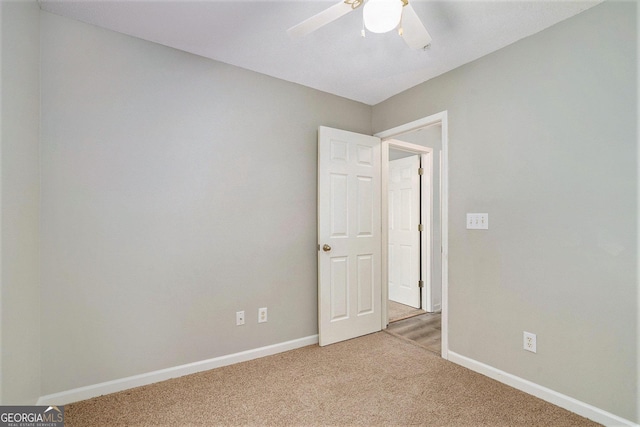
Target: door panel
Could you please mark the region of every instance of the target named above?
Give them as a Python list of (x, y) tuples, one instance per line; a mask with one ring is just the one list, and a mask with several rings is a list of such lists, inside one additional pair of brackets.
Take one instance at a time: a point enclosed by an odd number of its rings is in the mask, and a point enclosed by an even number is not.
[(372, 177), (357, 176), (357, 196), (356, 205), (358, 221), (357, 237), (373, 237), (374, 208), (373, 203), (372, 196), (374, 192), (374, 186)]
[(363, 315), (372, 313), (374, 309), (374, 293), (375, 289), (374, 274), (374, 261), (372, 255), (360, 255), (357, 257), (358, 271), (358, 315)]
[(335, 257), (330, 260), (331, 265), (330, 268), (331, 273), (330, 282), (331, 292), (330, 290), (331, 305), (331, 320), (334, 321), (347, 318), (348, 314), (348, 259), (345, 257)]
[(343, 237), (347, 237), (348, 233), (348, 201), (347, 184), (348, 176), (343, 174), (330, 174), (330, 196), (329, 200), (330, 204), (330, 208), (331, 222), (330, 226), (331, 232), (331, 237), (336, 238)]
[[(320, 126), (318, 138), (318, 223), (319, 325), (319, 345), (325, 345), (381, 330), (381, 275), (380, 160), (380, 142), (378, 138)], [(324, 250), (325, 245), (331, 249)]]

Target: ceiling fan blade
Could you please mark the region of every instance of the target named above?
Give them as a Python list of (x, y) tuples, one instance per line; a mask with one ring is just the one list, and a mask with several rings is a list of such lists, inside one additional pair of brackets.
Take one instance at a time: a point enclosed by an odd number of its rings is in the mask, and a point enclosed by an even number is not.
[(426, 29), (410, 3), (403, 7), (401, 24), (402, 22), (402, 36), (407, 44), (412, 48), (417, 49), (423, 49), (431, 43), (432, 38)]
[(302, 37), (326, 25), (348, 13), (354, 9), (351, 4), (350, 5), (342, 1), (340, 3), (336, 4), (325, 10), (288, 29), (287, 32), (291, 37)]

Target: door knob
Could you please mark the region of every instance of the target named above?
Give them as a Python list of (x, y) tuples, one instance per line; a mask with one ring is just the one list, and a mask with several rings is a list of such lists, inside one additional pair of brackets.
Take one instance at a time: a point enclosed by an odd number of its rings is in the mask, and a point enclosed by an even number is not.
[(327, 244), (324, 244), (322, 250), (323, 248), (323, 251), (327, 252), (331, 251), (331, 246)]

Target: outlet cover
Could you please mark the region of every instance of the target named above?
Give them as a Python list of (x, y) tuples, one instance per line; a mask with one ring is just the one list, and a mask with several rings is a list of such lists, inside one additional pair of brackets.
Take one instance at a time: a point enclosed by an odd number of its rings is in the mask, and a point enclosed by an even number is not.
[(240, 311), (236, 312), (236, 324), (237, 326), (244, 325), (245, 323), (245, 312), (243, 311)]
[(537, 349), (536, 334), (524, 331), (523, 334), (523, 346), (524, 350), (529, 351), (535, 353), (537, 352)]
[(258, 313), (258, 323), (262, 323), (267, 322), (267, 308), (265, 307), (263, 308), (259, 308)]

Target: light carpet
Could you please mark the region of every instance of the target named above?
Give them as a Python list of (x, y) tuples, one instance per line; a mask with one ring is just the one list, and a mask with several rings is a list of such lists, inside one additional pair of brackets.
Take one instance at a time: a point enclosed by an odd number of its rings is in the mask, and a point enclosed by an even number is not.
[(324, 347), (312, 346), (79, 402), (65, 406), (65, 426), (216, 426), (220, 425), (289, 426), (351, 425), (356, 426), (591, 426), (598, 425), (584, 418), (445, 360), (413, 344), (384, 332), (381, 332)]

